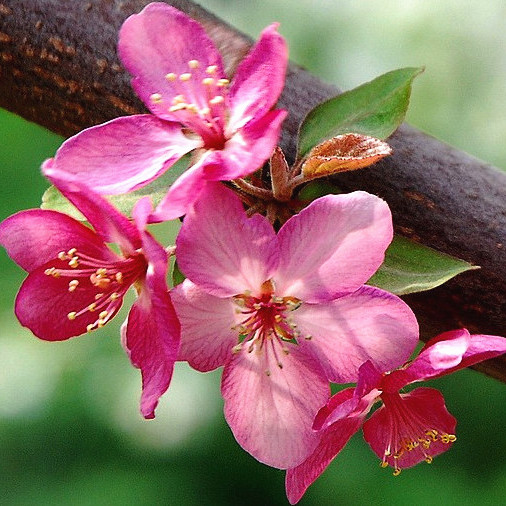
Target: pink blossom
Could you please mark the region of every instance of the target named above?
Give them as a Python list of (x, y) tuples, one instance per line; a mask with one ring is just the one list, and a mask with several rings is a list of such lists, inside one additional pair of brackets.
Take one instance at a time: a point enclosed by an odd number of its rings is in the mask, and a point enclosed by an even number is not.
[(396, 367), (409, 357), (417, 342), (418, 329), (415, 317), (407, 305), (393, 295), (364, 284), (383, 261), (385, 250), (392, 238), (392, 225), (389, 207), (381, 199), (363, 192), (321, 198), (287, 221), (277, 235), (266, 218), (257, 214), (248, 219), (240, 201), (233, 192), (216, 183), (208, 183), (200, 198), (187, 213), (176, 243), (178, 264), (187, 279), (172, 292), (173, 302), (182, 326), (180, 358), (199, 371), (208, 371), (224, 365), (222, 392), (225, 402), (225, 416), (239, 444), (261, 462), (280, 468), (290, 468), (302, 462), (316, 447), (319, 435), (311, 429), (315, 414), (329, 397), (329, 382), (356, 381), (360, 364), (370, 359), (383, 371)]
[(286, 482), (287, 495), (291, 504), (297, 503), (308, 488), (342, 449), (353, 434), (358, 431), (375, 402), (379, 400), (383, 403), (363, 425), (364, 438), (381, 460), (382, 467), (392, 466), (396, 476), (404, 469), (423, 461), (431, 463), (434, 456), (448, 450), (456, 439), (455, 434), (456, 419), (446, 410), (444, 399), (440, 392), (431, 388), (417, 388), (407, 393), (400, 393), (401, 389), (412, 383), (436, 378), (502, 354), (506, 352), (506, 338), (486, 335), (470, 335), (467, 330), (463, 329), (444, 333), (430, 340), (415, 359), (402, 367), (389, 373), (381, 373), (369, 360), (361, 366), (357, 386), (343, 390), (331, 398), (326, 406), (322, 408), (315, 419), (314, 428), (319, 431), (320, 441), (314, 452), (300, 465), (287, 471)]
[(287, 63), (287, 48), (284, 40), (276, 31), (277, 25), (273, 24), (263, 31), (259, 40), (239, 66), (231, 83), (226, 78), (221, 56), (202, 26), (178, 10), (163, 3), (151, 3), (138, 14), (130, 16), (124, 23), (119, 34), (119, 55), (126, 69), (133, 75), (132, 86), (138, 95), (152, 113), (122, 117), (85, 130), (64, 142), (56, 154), (53, 165), (59, 170), (75, 175), (100, 194), (116, 194), (129, 192), (145, 185), (161, 175), (186, 153), (193, 152), (191, 167), (178, 178), (156, 210), (153, 220), (173, 219), (184, 214), (189, 204), (197, 198), (205, 180), (229, 180), (247, 175), (259, 168), (270, 156), (276, 144), (286, 111), (272, 109), (282, 91)]
[[(135, 204), (133, 224), (101, 197), (77, 182), (66, 180), (69, 176), (54, 171), (48, 163), (45, 171), (58, 188), (86, 217), (95, 230), (89, 228), (65, 214), (56, 211), (35, 209), (19, 212), (0, 223), (0, 242), (11, 256), (28, 274), (17, 295), (15, 311), (19, 321), (41, 339), (52, 341), (64, 340), (102, 327), (116, 315), (129, 288), (134, 285), (138, 296), (122, 328), (122, 343), (133, 365), (141, 370), (143, 385), (141, 400), (141, 412), (147, 418), (153, 418), (158, 399), (169, 386), (179, 346), (179, 325), (166, 287), (167, 253), (145, 229), (147, 218), (153, 210), (148, 197)], [(106, 244), (112, 242), (118, 244), (121, 254), (114, 253)]]

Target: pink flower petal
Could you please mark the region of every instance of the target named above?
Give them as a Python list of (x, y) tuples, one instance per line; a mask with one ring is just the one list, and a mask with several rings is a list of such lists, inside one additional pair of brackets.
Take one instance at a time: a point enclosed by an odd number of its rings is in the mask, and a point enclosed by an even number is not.
[[(176, 95), (184, 95), (188, 103), (194, 103), (200, 109), (207, 107), (208, 91), (202, 80), (211, 75), (205, 72), (209, 66), (217, 66), (211, 77), (225, 78), (220, 54), (200, 24), (173, 7), (160, 3), (151, 3), (138, 14), (130, 16), (124, 23), (120, 31), (118, 49), (120, 57), (127, 70), (133, 75), (132, 86), (138, 95), (152, 112), (161, 118), (179, 121), (179, 114), (169, 112), (169, 108), (173, 105), (172, 100)], [(178, 77), (183, 74), (192, 74), (186, 82)], [(190, 68), (191, 61), (197, 61), (198, 68)], [(177, 78), (172, 80), (166, 76), (172, 72)], [(160, 98), (153, 101), (153, 95)]]
[(148, 271), (146, 282), (146, 289), (142, 291), (140, 297), (133, 305), (127, 319), (122, 327), (122, 341), (133, 365), (141, 370), (142, 380), (141, 413), (146, 418), (154, 418), (154, 412), (160, 397), (167, 389), (170, 383), (179, 347), (179, 323), (167, 291), (163, 291), (163, 286), (158, 286), (161, 280), (149, 279), (157, 276)]
[(206, 179), (211, 180), (229, 180), (248, 175), (262, 167), (265, 161), (270, 158), (279, 138), (282, 123), (288, 113), (283, 110), (275, 110), (267, 113), (258, 120), (247, 124), (227, 141), (225, 147), (220, 154), (222, 163), (206, 166)]
[(5, 247), (12, 259), (27, 271), (32, 271), (52, 260), (57, 258), (58, 252), (67, 251), (73, 248), (87, 252), (92, 257), (107, 260), (113, 260), (117, 257), (110, 251), (98, 235), (90, 229), (67, 215), (55, 211), (34, 209), (32, 210), (22, 211), (9, 217), (0, 224), (0, 244)]
[[(329, 394), (328, 384), (322, 376), (317, 363), (296, 346), (290, 346), (290, 355), (285, 355), (275, 341), (268, 341), (262, 351), (255, 350), (249, 354), (247, 346), (239, 352), (226, 364), (222, 380), (222, 393), (225, 400), (225, 416), (239, 444), (259, 461), (271, 466), (284, 469), (296, 466), (311, 454), (318, 442), (318, 434), (311, 429), (312, 421), (319, 407), (327, 401)], [(278, 358), (282, 364), (282, 369), (278, 365)], [(274, 352), (276, 346), (277, 359)]]
[(315, 304), (302, 303), (301, 307), (290, 313), (300, 332), (299, 344), (308, 348), (320, 362), (330, 382), (346, 383), (357, 380), (359, 367), (369, 359), (379, 371), (389, 371), (403, 364), (413, 351), (418, 341), (418, 324), (412, 311), (401, 299), (385, 291), (365, 286), (353, 293), (327, 303)]
[(137, 229), (130, 221), (105, 199), (91, 190), (74, 176), (52, 168), (47, 162), (43, 166), (44, 174), (57, 188), (87, 219), (104, 241), (116, 243), (125, 254), (131, 255), (142, 245)]
[(207, 372), (225, 364), (232, 354), (232, 349), (238, 342), (238, 331), (232, 328), (236, 320), (235, 306), (230, 298), (219, 298), (206, 293), (189, 280), (185, 281), (173, 289), (171, 293), (173, 303), (181, 325), (181, 347), (178, 359), (188, 361), (192, 368), (203, 372)]
[(320, 409), (313, 424), (313, 429), (318, 430), (325, 429), (338, 422), (350, 417), (365, 417), (379, 397), (383, 375), (379, 373), (373, 365), (371, 361), (366, 361), (359, 369), (359, 376), (356, 387), (340, 391), (339, 393), (331, 397), (327, 405)]
[(184, 155), (202, 144), (202, 139), (191, 139), (182, 133), (180, 124), (161, 120), (150, 114), (120, 117), (103, 124), (86, 129), (64, 142), (57, 152), (54, 162), (54, 168), (77, 176), (88, 186), (98, 193), (105, 194), (116, 194), (125, 193), (144, 186), (162, 174)]
[(365, 416), (346, 418), (334, 424), (331, 428), (321, 432), (319, 444), (314, 451), (303, 463), (296, 467), (287, 470), (285, 482), (287, 497), (291, 505), (296, 504), (302, 497), (308, 488), (324, 471), (330, 463), (341, 451), (354, 433), (358, 432)]
[(204, 168), (219, 162), (221, 159), (218, 151), (206, 151), (198, 161), (187, 169), (171, 186), (166, 195), (158, 205), (150, 220), (151, 222), (156, 221), (168, 221), (179, 217), (185, 215), (189, 207), (197, 200), (204, 189), (207, 180)]
[(306, 208), (286, 222), (279, 232), (280, 249), (283, 253), (275, 279), (278, 293), (293, 296), (305, 301), (314, 302), (333, 299), (338, 295), (355, 290), (369, 279), (383, 262), (385, 251), (392, 238), (392, 223), (390, 211), (386, 202), (377, 197), (360, 191), (344, 195), (330, 195), (316, 200)]
[[(72, 292), (68, 291), (70, 277), (54, 277), (43, 274), (48, 267), (63, 265), (62, 261), (57, 260), (37, 268), (30, 273), (22, 285), (17, 296), (15, 306), (15, 313), (21, 324), (29, 329), (40, 339), (55, 341), (63, 340), (86, 333), (88, 325), (93, 324), (99, 317), (96, 311), (86, 311), (81, 315), (72, 320), (68, 318), (68, 313), (77, 312), (85, 309), (94, 302), (97, 290), (90, 281), (81, 279), (78, 288)], [(113, 317), (121, 307), (121, 297), (116, 303), (114, 311), (110, 313), (109, 319)]]
[(430, 340), (411, 364), (403, 370), (393, 373), (390, 382), (394, 381), (397, 389), (409, 383), (436, 378), (470, 366), (480, 362), (506, 353), (506, 338), (498, 336), (482, 335), (471, 335), (465, 328), (444, 333)]
[(364, 425), (363, 430), (365, 439), (381, 460), (395, 469), (402, 469), (410, 467), (425, 460), (431, 461), (433, 457), (449, 449), (454, 441), (456, 422), (455, 418), (447, 411), (443, 397), (439, 391), (429, 388), (418, 388), (407, 394), (401, 396), (397, 393), (381, 395), (385, 405), (378, 409)]
[(230, 100), (231, 116), (229, 122), (229, 130), (234, 131), (242, 127), (251, 120), (264, 114), (274, 106), (284, 86), (285, 76), (288, 58), (288, 52), (285, 40), (277, 31), (278, 24), (276, 23), (264, 29), (258, 41), (247, 56), (241, 63), (238, 68), (232, 83), (229, 96)]
[(208, 183), (199, 200), (187, 214), (176, 242), (178, 264), (182, 272), (202, 289), (213, 295), (227, 297), (243, 293), (248, 290), (255, 294), (259, 293), (262, 284), (271, 277), (277, 261), (277, 244), (275, 232), (265, 218), (259, 215), (247, 218), (239, 198), (230, 190), (221, 185)]

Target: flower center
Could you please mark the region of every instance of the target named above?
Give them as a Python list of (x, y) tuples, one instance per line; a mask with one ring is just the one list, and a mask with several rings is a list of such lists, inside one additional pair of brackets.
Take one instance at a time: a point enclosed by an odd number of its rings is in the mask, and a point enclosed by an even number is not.
[(146, 273), (147, 265), (144, 255), (140, 252), (130, 257), (113, 261), (94, 258), (79, 251), (74, 247), (67, 251), (59, 252), (57, 259), (58, 267), (47, 268), (44, 273), (48, 276), (56, 278), (64, 277), (69, 278), (68, 289), (69, 294), (82, 295), (90, 299), (90, 303), (84, 307), (68, 313), (67, 318), (72, 321), (84, 314), (90, 312), (98, 312), (98, 318), (86, 327), (88, 332), (100, 328), (115, 315), (121, 306), (123, 296), (132, 284)]
[(434, 455), (441, 453), (441, 445), (447, 445), (456, 441), (456, 436), (445, 431), (445, 429), (436, 424), (425, 414), (408, 406), (404, 398), (397, 393), (382, 393), (381, 398), (385, 404), (384, 409), (388, 410), (390, 422), (381, 467), (393, 466), (393, 475), (398, 476), (401, 472), (403, 461), (410, 462), (402, 467), (408, 467), (423, 460), (428, 463), (432, 463)]
[(189, 60), (187, 72), (179, 74), (170, 71), (164, 76), (172, 91), (169, 97), (165, 97), (160, 93), (153, 93), (150, 97), (152, 104), (159, 106), (167, 112), (176, 115), (180, 122), (197, 133), (201, 136), (207, 149), (223, 149), (226, 139), (224, 135), (227, 107), (227, 88), (230, 80), (216, 77), (218, 68), (215, 64), (205, 67), (197, 60)]
[(246, 347), (249, 354), (255, 349), (259, 354), (270, 346), (276, 358), (278, 366), (282, 369), (282, 363), (277, 353), (277, 346), (280, 346), (283, 353), (288, 354), (289, 350), (286, 343), (297, 344), (296, 340), (299, 334), (294, 323), (290, 321), (290, 312), (296, 309), (301, 305), (301, 301), (293, 297), (277, 297), (274, 292), (274, 283), (269, 280), (262, 284), (261, 296), (257, 297), (247, 293), (235, 296), (234, 301), (238, 307), (236, 310), (238, 314), (244, 315), (244, 319), (234, 328), (239, 332), (239, 343), (232, 349), (236, 353)]

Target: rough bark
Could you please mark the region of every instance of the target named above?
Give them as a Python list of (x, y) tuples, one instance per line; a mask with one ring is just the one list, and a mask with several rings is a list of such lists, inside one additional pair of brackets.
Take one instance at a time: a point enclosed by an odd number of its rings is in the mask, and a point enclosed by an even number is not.
[[(392, 208), (397, 232), (440, 250), (481, 266), (480, 270), (465, 273), (435, 290), (405, 297), (406, 301), (413, 307), (421, 323), (422, 335), (425, 339), (443, 331), (464, 326), (474, 333), (505, 335), (506, 317), (506, 183), (505, 174), (404, 124), (390, 140), (395, 151), (393, 156), (368, 169), (339, 176), (339, 185), (346, 190), (363, 189), (384, 197)], [(0, 0), (0, 106), (65, 136), (72, 135), (81, 129), (121, 115), (145, 112), (145, 108), (129, 87), (129, 77), (122, 68), (116, 54), (117, 31), (127, 16), (142, 9), (149, 0)], [(289, 158), (294, 156), (296, 128), (307, 111), (322, 100), (337, 93), (337, 89), (322, 82), (297, 66), (290, 65), (285, 90), (278, 104), (291, 112), (285, 124), (281, 144)], [(190, 1), (175, 0), (167, 2), (202, 22), (223, 53), (230, 74), (252, 43), (249, 39)], [(506, 359), (502, 357), (482, 364), (479, 369), (506, 382)]]

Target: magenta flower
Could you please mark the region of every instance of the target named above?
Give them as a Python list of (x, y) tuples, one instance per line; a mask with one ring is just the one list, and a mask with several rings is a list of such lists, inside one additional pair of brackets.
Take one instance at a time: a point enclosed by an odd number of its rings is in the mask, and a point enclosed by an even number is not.
[[(19, 212), (0, 223), (0, 242), (11, 256), (28, 274), (19, 291), (15, 305), (15, 312), (22, 325), (27, 327), (39, 338), (51, 341), (63, 340), (100, 328), (113, 318), (122, 305), (123, 297), (130, 287), (134, 286), (138, 296), (122, 328), (122, 343), (133, 365), (141, 370), (143, 385), (140, 410), (145, 418), (153, 418), (159, 398), (169, 386), (179, 346), (179, 325), (166, 287), (167, 253), (144, 228), (152, 207), (148, 198), (140, 200), (134, 208), (134, 225), (101, 197), (88, 190), (81, 183), (67, 181), (46, 163), (46, 173), (58, 188), (86, 217), (95, 230), (90, 229), (67, 215), (56, 211), (35, 209)], [(117, 243), (122, 254), (115, 254), (105, 243)]]
[(343, 390), (331, 398), (326, 406), (322, 408), (315, 419), (314, 428), (320, 431), (320, 442), (311, 456), (300, 465), (287, 471), (286, 480), (287, 495), (291, 504), (297, 503), (308, 488), (342, 449), (353, 434), (359, 430), (366, 416), (376, 401), (380, 400), (383, 404), (363, 425), (364, 438), (382, 461), (382, 467), (394, 467), (394, 475), (398, 475), (402, 469), (410, 467), (422, 461), (432, 463), (433, 457), (449, 449), (456, 439), (455, 432), (456, 420), (446, 409), (444, 399), (440, 392), (431, 388), (417, 388), (408, 393), (400, 393), (401, 389), (412, 383), (436, 378), (456, 371), (506, 352), (506, 338), (486, 335), (470, 335), (467, 330), (463, 329), (444, 333), (430, 340), (413, 361), (390, 373), (382, 373), (369, 361), (361, 365), (357, 387)]
[(133, 76), (131, 85), (152, 113), (122, 117), (85, 130), (63, 143), (54, 159), (55, 168), (75, 175), (100, 194), (117, 194), (132, 191), (147, 184), (162, 174), (184, 155), (193, 150), (192, 166), (174, 183), (156, 211), (155, 219), (164, 220), (184, 215), (189, 204), (197, 198), (205, 180), (229, 180), (247, 175), (259, 168), (270, 156), (276, 144), (286, 111), (272, 109), (282, 91), (287, 63), (287, 48), (284, 40), (276, 31), (277, 25), (273, 24), (263, 31), (259, 40), (239, 66), (231, 84), (226, 77), (221, 56), (201, 25), (181, 12), (163, 3), (151, 3), (139, 13), (128, 18), (121, 27), (118, 50), (123, 64)]
[(258, 215), (247, 218), (240, 201), (233, 192), (215, 183), (208, 183), (201, 197), (187, 213), (176, 243), (178, 265), (188, 278), (171, 293), (182, 326), (180, 358), (199, 371), (208, 371), (223, 365), (222, 392), (225, 402), (225, 416), (239, 444), (260, 461), (272, 466), (286, 469), (301, 463), (316, 447), (318, 436), (311, 428), (315, 414), (329, 397), (329, 382), (356, 381), (360, 364), (369, 358), (383, 371), (397, 366), (407, 359), (417, 343), (418, 327), (413, 313), (399, 298), (381, 290), (363, 285), (380, 265), (392, 236), (392, 225), (389, 207), (381, 199), (363, 192), (321, 198), (287, 221), (277, 235), (265, 217)]

